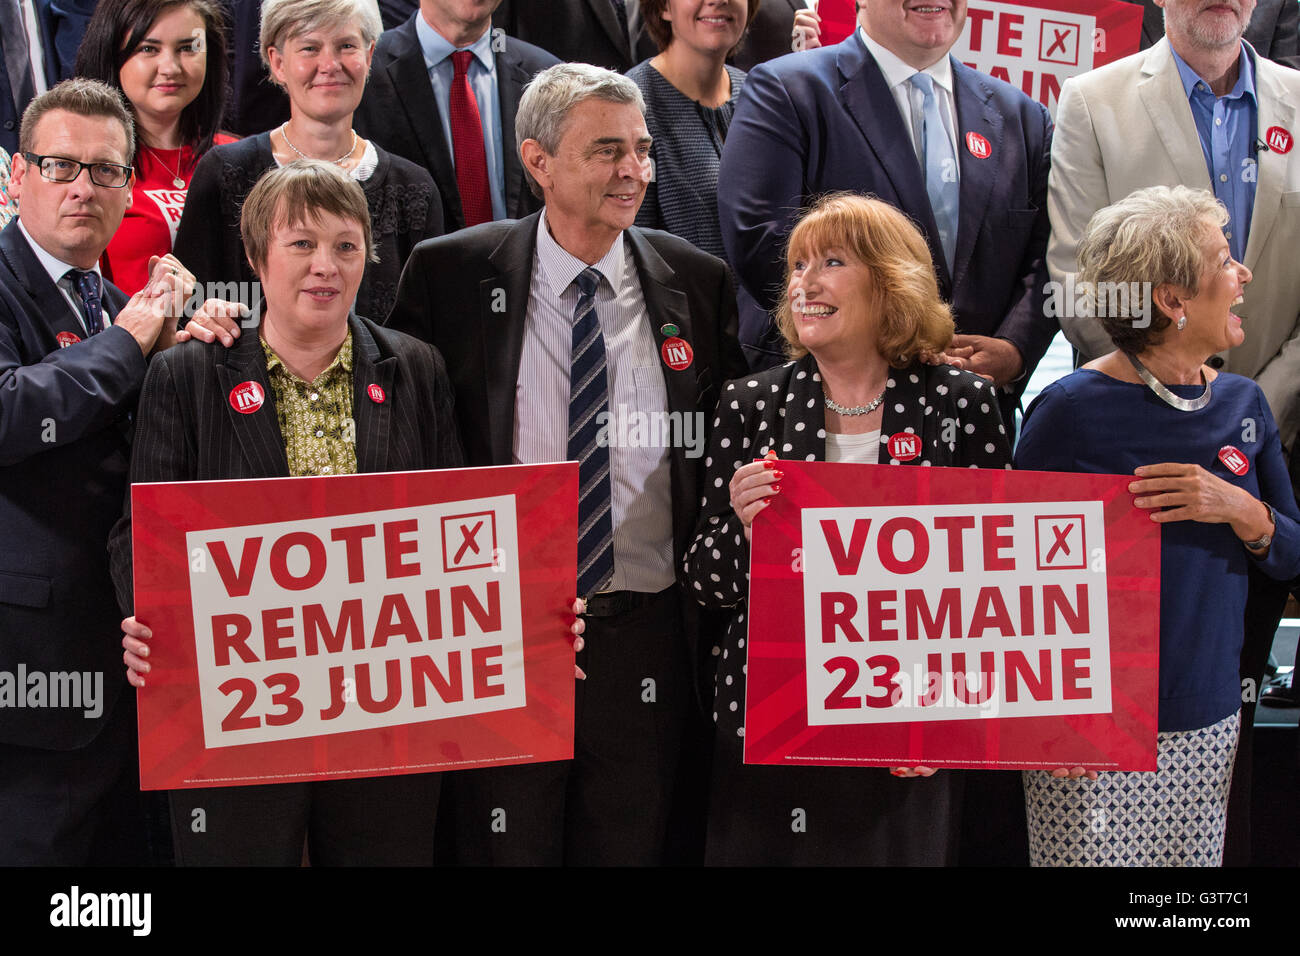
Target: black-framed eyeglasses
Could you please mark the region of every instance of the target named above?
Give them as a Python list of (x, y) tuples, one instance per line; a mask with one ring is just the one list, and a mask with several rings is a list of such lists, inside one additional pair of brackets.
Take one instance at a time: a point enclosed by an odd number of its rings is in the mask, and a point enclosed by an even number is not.
[(22, 155), (26, 160), (39, 168), (42, 177), (48, 181), (66, 183), (75, 181), (80, 175), (83, 169), (89, 169), (91, 182), (96, 185), (109, 188), (121, 188), (129, 182), (133, 170), (132, 166), (101, 162), (87, 163), (68, 158), (50, 155), (41, 156), (25, 151)]

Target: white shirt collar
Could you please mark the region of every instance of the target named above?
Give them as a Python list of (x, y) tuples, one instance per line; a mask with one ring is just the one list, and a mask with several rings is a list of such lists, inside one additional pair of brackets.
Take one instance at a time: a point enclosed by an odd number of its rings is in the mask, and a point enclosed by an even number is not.
[[(538, 260), (543, 279), (558, 299), (565, 291), (588, 266), (561, 246), (550, 233), (547, 227), (546, 214), (543, 208), (538, 227)], [(625, 264), (624, 247), (624, 235), (621, 231), (608, 251), (593, 267), (602, 274), (616, 293), (622, 285)]]
[(903, 61), (895, 54), (871, 38), (863, 28), (859, 27), (857, 32), (880, 68), (890, 89), (909, 81), (910, 77), (918, 72), (923, 72), (931, 76), (935, 83), (951, 95), (953, 91), (953, 74), (950, 56), (946, 55), (924, 71), (919, 71)]
[[(450, 57), (458, 49), (432, 28), (421, 13), (416, 19), (416, 30), (427, 69), (431, 69)], [(460, 49), (470, 51), (485, 70), (491, 73), (494, 69), (494, 59), (491, 43), (493, 30), (489, 27), (474, 43)]]
[[(18, 218), (18, 225), (21, 232), (39, 261), (52, 280), (57, 284), (63, 279), (68, 270), (78, 268), (57, 258), (44, 249), (29, 233), (22, 222), (20, 214)], [(91, 270), (82, 270), (94, 272), (102, 277), (98, 260)]]

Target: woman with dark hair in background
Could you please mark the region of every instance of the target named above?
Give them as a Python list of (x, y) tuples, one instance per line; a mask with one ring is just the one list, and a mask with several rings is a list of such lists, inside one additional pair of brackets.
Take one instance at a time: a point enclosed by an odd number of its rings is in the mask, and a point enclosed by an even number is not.
[(130, 295), (148, 283), (150, 256), (164, 256), (172, 250), (191, 178), (201, 157), (215, 144), (232, 140), (218, 135), (227, 93), (225, 14), (210, 0), (103, 0), (97, 6), (78, 52), (76, 74), (106, 83), (122, 94), (135, 120), (137, 139), (131, 205), (100, 263), (106, 277)]
[(653, 141), (651, 149), (652, 177), (635, 221), (637, 226), (664, 229), (723, 259), (724, 254), (717, 214), (717, 177), (722, 148), (746, 74), (725, 64), (726, 57), (738, 46), (759, 4), (759, 0), (643, 0), (640, 6), (645, 28), (658, 45), (661, 53), (629, 70), (627, 75), (640, 88), (645, 100), (645, 120)]

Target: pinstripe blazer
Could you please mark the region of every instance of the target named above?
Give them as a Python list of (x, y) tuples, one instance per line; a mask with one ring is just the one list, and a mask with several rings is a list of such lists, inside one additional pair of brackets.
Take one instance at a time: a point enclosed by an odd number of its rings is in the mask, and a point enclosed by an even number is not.
[[(193, 341), (158, 355), (151, 364), (141, 393), (130, 472), (130, 482), (242, 479), (289, 476), (290, 472), (259, 336), (249, 329), (230, 348)], [(464, 461), (452, 414), (452, 390), (441, 355), (429, 345), (356, 316), (349, 319), (353, 337), (354, 411), (358, 473), (459, 467)], [(118, 602), (125, 615), (133, 609), (130, 496), (129, 488), (123, 516), (112, 531), (109, 547)], [(249, 380), (261, 386), (265, 403), (250, 415), (235, 410), (228, 399), (233, 388)], [(366, 388), (377, 383), (387, 395), (383, 403), (371, 402)]]

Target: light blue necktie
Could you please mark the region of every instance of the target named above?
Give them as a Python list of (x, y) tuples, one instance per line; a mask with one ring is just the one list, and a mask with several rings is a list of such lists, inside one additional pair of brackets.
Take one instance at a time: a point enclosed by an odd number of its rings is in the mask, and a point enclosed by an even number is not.
[(926, 188), (950, 276), (953, 272), (958, 222), (959, 190), (957, 160), (941, 116), (932, 77), (919, 71), (908, 80), (924, 96), (921, 135), (922, 150), (921, 165), (925, 174)]

